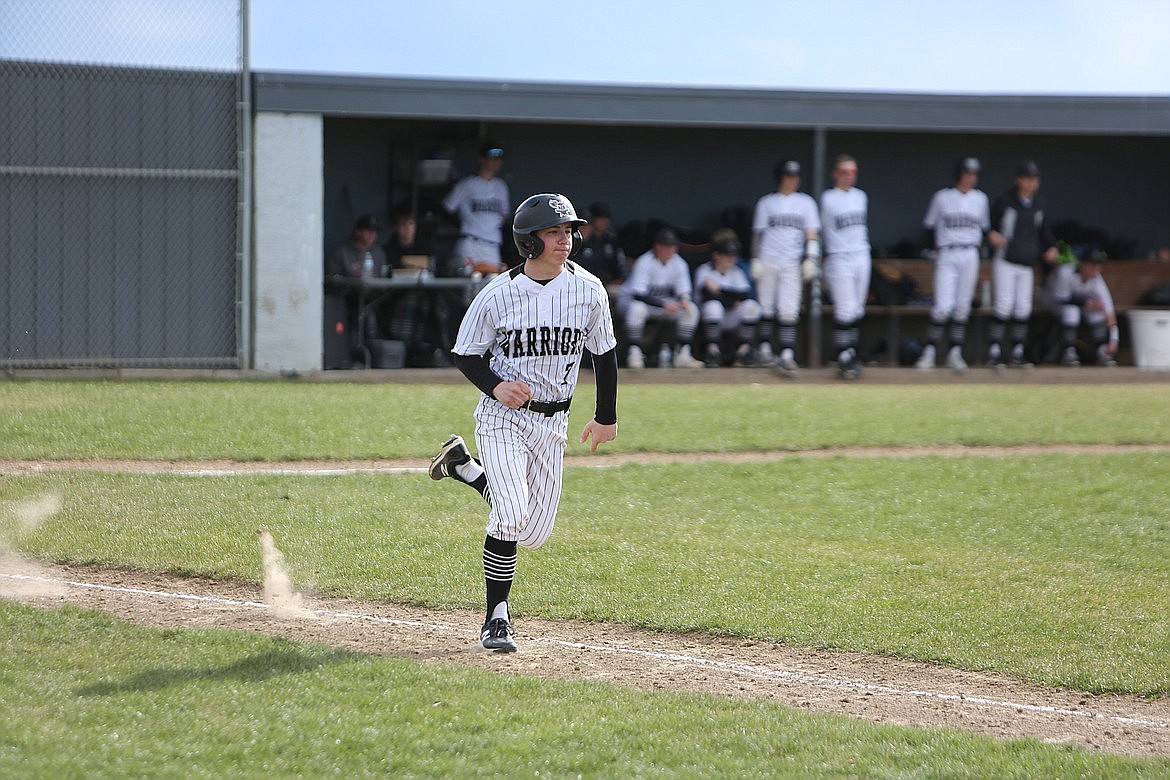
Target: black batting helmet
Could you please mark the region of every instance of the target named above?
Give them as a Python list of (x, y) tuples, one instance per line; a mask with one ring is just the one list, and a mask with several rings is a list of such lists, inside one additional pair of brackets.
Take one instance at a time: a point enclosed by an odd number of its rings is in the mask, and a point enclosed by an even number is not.
[(517, 207), (513, 221), (513, 237), (520, 255), (529, 260), (538, 256), (544, 251), (544, 241), (534, 234), (538, 231), (570, 222), (574, 228), (573, 233), (574, 253), (582, 241), (582, 236), (576, 228), (588, 222), (578, 217), (572, 203), (563, 194), (543, 193), (529, 197)]
[(965, 173), (980, 173), (981, 169), (980, 161), (976, 157), (971, 156), (962, 158), (956, 162), (953, 170), (953, 174), (956, 181)]

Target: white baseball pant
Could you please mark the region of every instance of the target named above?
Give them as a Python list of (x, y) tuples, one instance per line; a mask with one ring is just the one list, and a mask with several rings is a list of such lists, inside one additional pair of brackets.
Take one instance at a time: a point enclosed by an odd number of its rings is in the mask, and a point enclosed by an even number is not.
[(568, 411), (558, 412), (551, 416), (524, 410), (509, 409), (495, 399), (482, 396), (475, 411), (476, 427), (475, 436), (478, 452), (486, 473), (491, 496), (487, 534), (498, 539), (517, 542), (520, 547), (535, 549), (543, 545), (552, 533), (562, 488), (563, 458), (567, 437)]
[(866, 300), (869, 294), (872, 261), (868, 251), (833, 253), (827, 256), (823, 264), (824, 281), (832, 297), (834, 321), (838, 323), (849, 324), (859, 321), (864, 317)]
[(936, 323), (944, 323), (950, 320), (965, 324), (969, 319), (973, 297), (979, 274), (979, 254), (978, 247), (940, 248), (936, 262), (933, 286), (934, 299), (931, 311), (931, 320)]
[(995, 317), (1003, 321), (1013, 320), (1022, 321), (1026, 320), (1031, 316), (1033, 305), (1034, 283), (1034, 267), (1010, 262), (998, 257), (992, 264), (993, 302), (993, 312)]
[(803, 280), (800, 268), (800, 260), (780, 260), (773, 258), (760, 258), (756, 286), (763, 319), (784, 322), (798, 322), (803, 289)]

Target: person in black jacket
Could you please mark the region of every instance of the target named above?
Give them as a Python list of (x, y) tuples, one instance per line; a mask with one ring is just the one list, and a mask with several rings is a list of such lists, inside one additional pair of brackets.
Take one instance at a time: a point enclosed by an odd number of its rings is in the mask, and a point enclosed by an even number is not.
[[(1035, 162), (1026, 159), (1017, 169), (1013, 187), (996, 199), (991, 212), (992, 229), (988, 234), (988, 240), (994, 251), (992, 264), (993, 318), (989, 327), (988, 363), (997, 368), (1009, 365), (1019, 367), (1029, 365), (1023, 348), (1032, 311), (1035, 267), (1042, 262), (1051, 265), (1056, 263), (1058, 251), (1043, 204), (1038, 195), (1040, 172)], [(1011, 339), (1010, 353), (1005, 350), (1005, 336)]]

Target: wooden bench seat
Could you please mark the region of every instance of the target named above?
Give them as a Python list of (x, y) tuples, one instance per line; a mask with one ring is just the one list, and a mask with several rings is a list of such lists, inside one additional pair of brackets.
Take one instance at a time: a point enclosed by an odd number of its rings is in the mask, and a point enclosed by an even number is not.
[[(896, 366), (899, 346), (905, 338), (924, 339), (930, 311), (929, 303), (889, 305), (875, 303), (871, 301), (866, 307), (866, 321), (863, 325), (861, 352), (863, 357), (877, 357), (883, 364)], [(1140, 260), (1111, 260), (1106, 263), (1102, 271), (1113, 297), (1121, 334), (1120, 362), (1127, 363), (1132, 349), (1125, 312), (1133, 310), (1166, 308), (1155, 306), (1144, 306), (1138, 302), (1147, 291), (1170, 282), (1170, 264)], [(932, 294), (934, 262), (929, 259), (875, 259), (875, 275), (879, 263), (906, 274), (915, 280), (918, 293), (924, 297)], [(986, 346), (986, 334), (990, 310), (979, 305), (972, 311), (966, 352), (972, 365), (980, 365)], [(822, 345), (821, 354), (826, 362), (832, 359), (832, 305), (824, 305), (822, 313)], [(1043, 308), (1038, 287), (1034, 304), (1034, 332), (1049, 325), (1050, 314)], [(990, 262), (981, 263), (981, 282), (990, 277)], [(807, 301), (803, 318), (807, 322)]]

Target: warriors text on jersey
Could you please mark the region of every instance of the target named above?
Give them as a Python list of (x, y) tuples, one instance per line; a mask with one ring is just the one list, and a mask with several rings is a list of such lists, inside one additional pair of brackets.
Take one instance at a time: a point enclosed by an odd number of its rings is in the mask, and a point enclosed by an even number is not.
[(473, 300), (462, 322), (453, 351), (464, 356), (491, 353), (491, 369), (505, 381), (523, 381), (529, 385), (534, 399), (544, 402), (564, 401), (571, 397), (577, 382), (583, 348), (600, 355), (616, 347), (610, 314), (608, 294), (599, 279), (570, 261), (566, 263), (563, 271), (544, 285), (523, 274), (523, 264), (492, 279)]
[(852, 186), (849, 190), (834, 188), (826, 190), (821, 197), (821, 221), (824, 247), (826, 255), (856, 251), (868, 252), (870, 248), (867, 223), (868, 200), (866, 193)]
[(800, 191), (785, 195), (778, 192), (774, 192), (760, 198), (755, 207), (752, 229), (762, 234), (759, 249), (759, 257), (764, 260), (784, 260), (799, 261), (803, 256), (808, 231), (819, 231), (821, 227), (816, 201), (810, 196)]
[(953, 187), (938, 190), (932, 198), (923, 223), (925, 227), (935, 231), (935, 246), (940, 249), (978, 247), (982, 242), (984, 233), (990, 229), (989, 201), (985, 193), (977, 189), (972, 189), (964, 193)]
[(501, 226), (510, 213), (508, 187), (501, 178), (486, 179), (475, 174), (458, 181), (442, 202), (449, 212), (458, 214), (460, 221), (461, 234), (499, 245), (501, 238)]
[(651, 249), (637, 258), (627, 280), (620, 289), (620, 295), (642, 301), (653, 306), (661, 306), (665, 300), (691, 299), (692, 287), (689, 265), (677, 253), (664, 265)]

